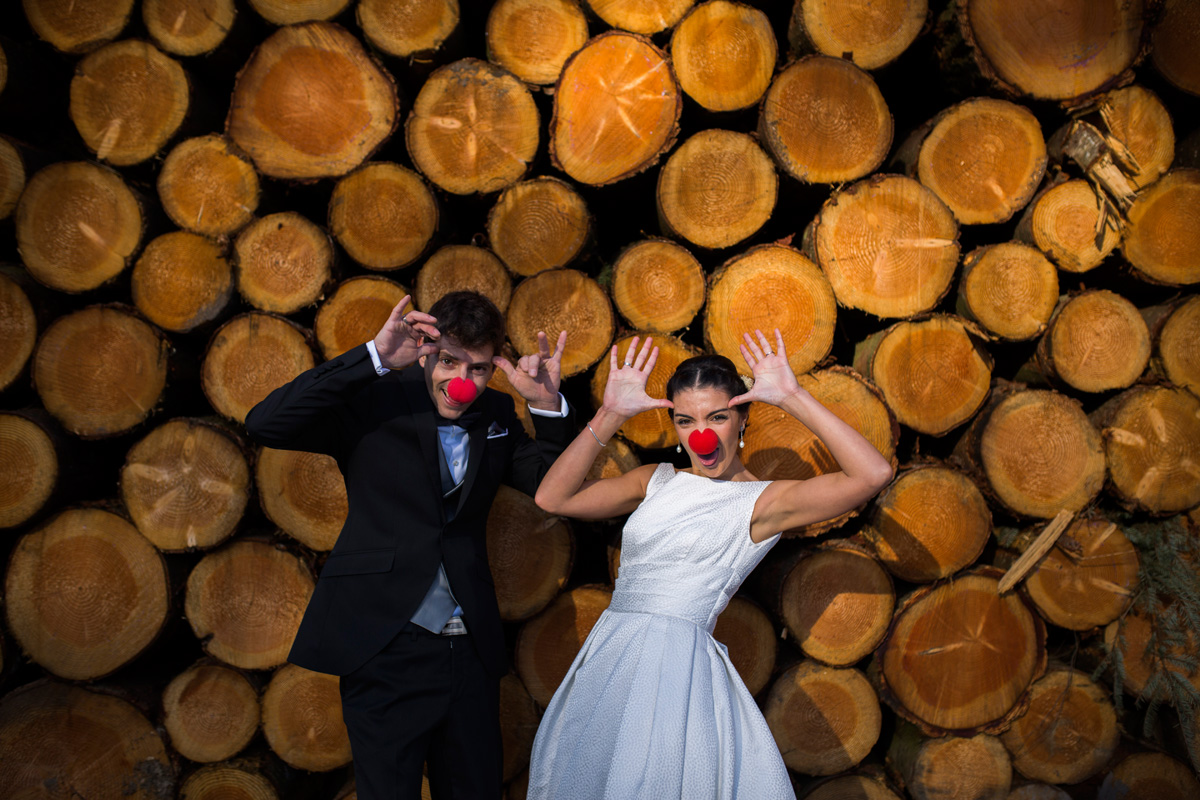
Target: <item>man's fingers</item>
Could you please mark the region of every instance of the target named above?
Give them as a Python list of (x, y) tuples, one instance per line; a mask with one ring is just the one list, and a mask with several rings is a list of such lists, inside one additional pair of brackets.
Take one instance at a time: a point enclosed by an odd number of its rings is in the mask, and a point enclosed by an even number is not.
[(511, 377), (515, 368), (511, 362), (506, 358), (502, 356), (493, 356), (492, 361), (493, 365), (499, 368), (504, 372), (506, 376)]
[(552, 359), (561, 362), (562, 357), (565, 350), (565, 346), (567, 338), (567, 332), (564, 330), (559, 333)]
[(539, 355), (542, 360), (548, 360), (551, 355), (548, 338), (544, 331), (539, 331), (537, 335), (538, 349)]
[(541, 364), (541, 357), (537, 355), (528, 356), (528, 360), (526, 364), (526, 370), (530, 376), (536, 378), (538, 372)]

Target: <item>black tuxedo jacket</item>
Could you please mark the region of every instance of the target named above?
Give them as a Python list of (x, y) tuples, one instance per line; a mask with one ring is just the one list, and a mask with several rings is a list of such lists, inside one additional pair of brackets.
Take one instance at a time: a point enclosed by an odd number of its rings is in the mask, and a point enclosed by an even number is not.
[(377, 653), (411, 620), (442, 562), (472, 638), (488, 671), (501, 676), (508, 668), (494, 587), (487, 559), (485, 526), (495, 493), (502, 482), (532, 495), (553, 459), (565, 448), (573, 433), (573, 420), (533, 416), (538, 439), (529, 439), (515, 413), (512, 397), (487, 388), (470, 407), (482, 413), (469, 430), (469, 461), (455, 516), (447, 523), (438, 462), (437, 418), (419, 366), (378, 376), (364, 344), (305, 373), (271, 393), (248, 414), (245, 425), (253, 440), (274, 448), (319, 452), (334, 456), (345, 479), (349, 503), (348, 516), (335, 546), (325, 563), (291, 649), (289, 661), (311, 670), (338, 675), (348, 675)]

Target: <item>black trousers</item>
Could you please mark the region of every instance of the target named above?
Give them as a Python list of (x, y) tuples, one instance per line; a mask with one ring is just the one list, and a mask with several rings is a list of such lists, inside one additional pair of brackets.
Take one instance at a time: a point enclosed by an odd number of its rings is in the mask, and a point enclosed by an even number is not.
[(499, 680), (486, 672), (468, 635), (440, 637), (410, 623), (388, 646), (356, 671), (341, 678), (340, 687), (344, 717), (352, 748), (357, 795), (362, 800), (420, 800), (423, 763), (427, 762), (430, 787), (434, 800), (498, 800), (501, 794), (502, 774), (501, 738), (498, 715)]

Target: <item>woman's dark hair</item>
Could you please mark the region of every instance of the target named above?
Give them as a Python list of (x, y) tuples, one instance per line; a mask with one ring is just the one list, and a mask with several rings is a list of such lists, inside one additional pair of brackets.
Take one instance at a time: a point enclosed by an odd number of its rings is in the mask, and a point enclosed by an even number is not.
[(505, 324), (503, 315), (491, 300), (481, 294), (471, 291), (456, 291), (446, 294), (435, 303), (427, 312), (437, 319), (435, 326), (443, 335), (448, 336), (464, 348), (476, 349), (488, 344), (492, 345), (494, 354), (499, 355), (505, 342)]
[[(732, 397), (745, 393), (747, 388), (732, 361), (724, 355), (706, 354), (687, 359), (678, 366), (666, 385), (666, 398), (672, 401), (678, 391), (711, 387), (727, 393)], [(744, 414), (749, 406), (743, 406), (737, 410)]]

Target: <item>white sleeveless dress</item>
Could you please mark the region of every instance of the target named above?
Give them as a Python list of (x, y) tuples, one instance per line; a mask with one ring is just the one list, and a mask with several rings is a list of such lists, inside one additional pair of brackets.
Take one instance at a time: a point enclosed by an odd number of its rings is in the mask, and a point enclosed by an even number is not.
[(718, 481), (674, 470), (671, 464), (660, 464), (648, 484), (646, 499), (629, 518), (623, 532), (620, 568), (611, 603), (593, 628), (545, 712), (536, 736), (530, 768), (529, 800), (710, 800), (795, 800), (789, 777), (767, 723), (728, 657), (727, 649), (710, 635), (718, 617), (745, 578), (779, 538), (755, 544), (748, 533), (754, 504), (769, 482)]

